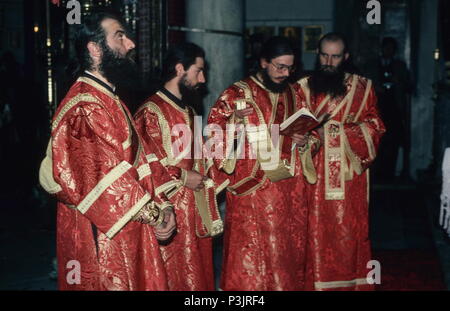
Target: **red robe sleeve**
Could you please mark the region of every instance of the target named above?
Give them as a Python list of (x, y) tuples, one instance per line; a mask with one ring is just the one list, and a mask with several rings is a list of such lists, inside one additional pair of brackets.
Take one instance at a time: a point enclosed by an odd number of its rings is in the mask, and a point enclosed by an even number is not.
[[(219, 98), (211, 109), (207, 123), (211, 132), (207, 144), (215, 146), (210, 149), (213, 154), (211, 156), (217, 169), (222, 170), (229, 174), (233, 173), (236, 163), (236, 157), (230, 157), (230, 152), (233, 152), (235, 143), (235, 139), (239, 130), (239, 126), (243, 125), (242, 121), (235, 116), (236, 105), (235, 100), (240, 98), (244, 98), (243, 94), (239, 94), (239, 91), (234, 87), (230, 87), (221, 94)], [(217, 127), (217, 131), (214, 131), (214, 127)]]
[[(300, 159), (302, 167), (302, 172), (306, 179), (309, 183), (314, 184), (317, 182), (317, 173), (315, 167), (313, 163), (313, 157), (317, 154), (321, 147), (323, 143), (319, 134), (315, 129), (309, 133), (307, 143), (303, 146), (299, 148)], [(307, 102), (306, 95), (301, 87), (299, 83), (293, 85), (296, 96), (297, 111), (303, 108), (309, 109)]]
[[(158, 120), (158, 116), (153, 113), (148, 109), (142, 109), (135, 117), (135, 121), (137, 130), (141, 136), (147, 146), (156, 156), (159, 160), (158, 162), (168, 157), (163, 147), (162, 132)], [(182, 169), (178, 167), (170, 165), (166, 165), (165, 168), (170, 176), (174, 180), (182, 180)]]
[(146, 190), (138, 181), (140, 175), (127, 158), (122, 142), (126, 139), (123, 128), (118, 128), (109, 112), (98, 103), (88, 102), (79, 102), (62, 120), (52, 134), (53, 171), (54, 179), (62, 188), (58, 198), (64, 202), (73, 205), (101, 231), (105, 233), (109, 238), (113, 238), (140, 210), (147, 203), (152, 199), (153, 191), (149, 186)]
[(345, 151), (353, 165), (357, 173), (361, 174), (364, 170), (368, 168), (375, 158), (381, 138), (385, 131), (385, 127), (379, 115), (377, 107), (377, 98), (373, 87), (371, 87), (367, 100), (364, 106), (360, 108), (359, 115), (357, 115), (354, 122), (344, 124), (345, 140)]

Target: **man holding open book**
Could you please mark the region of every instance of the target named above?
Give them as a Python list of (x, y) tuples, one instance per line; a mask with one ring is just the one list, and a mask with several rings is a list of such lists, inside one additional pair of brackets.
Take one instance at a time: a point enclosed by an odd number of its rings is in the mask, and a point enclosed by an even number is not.
[(375, 158), (380, 139), (385, 131), (384, 125), (379, 116), (376, 104), (377, 100), (371, 81), (358, 75), (349, 73), (346, 62), (349, 56), (344, 38), (335, 32), (326, 35), (320, 40), (318, 48), (318, 59), (316, 69), (311, 76), (299, 80), (296, 86), (299, 99), (299, 108), (306, 108), (317, 118), (327, 115), (326, 121), (311, 137), (319, 136), (320, 144), (317, 154), (310, 150), (308, 144), (302, 145), (302, 156), (306, 159), (305, 163), (314, 163), (304, 167), (304, 173), (310, 184), (306, 186), (309, 212), (308, 221), (306, 289), (311, 290), (371, 290), (374, 286), (367, 283), (368, 263), (371, 259), (370, 243), (368, 233), (368, 211), (369, 181), (368, 168)]
[[(303, 290), (306, 224), (307, 217), (304, 194), (305, 183), (302, 173), (297, 145), (304, 145), (304, 137), (295, 133), (287, 135), (279, 135), (279, 125), (294, 113), (296, 96), (292, 86), (288, 84), (287, 80), (294, 66), (294, 51), (287, 39), (280, 37), (273, 37), (263, 47), (260, 59), (260, 68), (257, 74), (235, 83), (223, 92), (211, 110), (208, 120), (209, 126), (218, 126), (219, 132), (228, 131), (215, 147), (222, 150), (226, 153), (221, 157), (215, 155), (214, 160), (216, 167), (229, 174), (232, 181), (228, 187), (224, 240), (224, 257), (221, 282), (221, 290)], [(213, 133), (210, 138), (217, 140), (218, 136)]]

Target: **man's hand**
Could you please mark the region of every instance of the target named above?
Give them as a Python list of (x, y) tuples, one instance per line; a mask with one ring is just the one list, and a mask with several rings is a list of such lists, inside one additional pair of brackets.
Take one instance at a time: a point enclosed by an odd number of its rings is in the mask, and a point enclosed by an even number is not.
[(321, 142), (323, 143), (324, 141), (324, 129), (325, 128), (321, 127), (316, 130), (320, 137)]
[(197, 191), (201, 190), (204, 186), (204, 183), (203, 183), (207, 178), (207, 177), (202, 175), (195, 171), (187, 171), (186, 182), (185, 186), (192, 190)]
[(164, 209), (164, 219), (162, 223), (154, 228), (155, 235), (157, 239), (157, 240), (162, 241), (168, 240), (172, 235), (176, 229), (176, 221), (175, 214), (173, 210), (173, 208), (166, 208), (168, 209)]
[(248, 108), (240, 110), (235, 110), (235, 113), (236, 117), (243, 119), (244, 117), (249, 115), (253, 113), (254, 111), (255, 110), (251, 107), (249, 108)]
[(291, 137), (293, 142), (299, 147), (302, 147), (307, 143), (308, 139), (306, 135), (297, 134), (293, 134)]

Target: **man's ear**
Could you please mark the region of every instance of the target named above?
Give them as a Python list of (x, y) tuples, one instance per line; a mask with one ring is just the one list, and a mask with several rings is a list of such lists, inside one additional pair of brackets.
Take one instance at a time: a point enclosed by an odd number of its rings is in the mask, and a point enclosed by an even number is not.
[(269, 64), (265, 58), (260, 58), (260, 64), (261, 68), (265, 69), (266, 67), (267, 69), (268, 64)]
[(344, 57), (346, 61), (349, 57), (349, 53), (345, 53), (344, 56)]
[(89, 52), (89, 54), (93, 60), (94, 61), (94, 65), (96, 65), (100, 63), (100, 60), (102, 55), (102, 51), (100, 47), (97, 43), (91, 41), (87, 44), (87, 48)]
[(177, 74), (177, 76), (179, 76), (183, 75), (185, 71), (184, 68), (183, 64), (179, 63), (175, 65), (175, 69)]

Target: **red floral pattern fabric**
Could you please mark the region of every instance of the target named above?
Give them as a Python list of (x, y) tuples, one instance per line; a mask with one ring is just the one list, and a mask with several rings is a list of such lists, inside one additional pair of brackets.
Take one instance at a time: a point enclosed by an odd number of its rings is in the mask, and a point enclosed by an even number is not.
[[(344, 163), (346, 168), (336, 165), (336, 161), (330, 161), (327, 169), (326, 164), (326, 153), (323, 145), (313, 159), (317, 174), (317, 183), (306, 185), (309, 206), (307, 261), (307, 275), (306, 290), (370, 290), (374, 287), (366, 282), (366, 278), (369, 271), (367, 264), (371, 259), (371, 254), (368, 230), (368, 168), (374, 159), (379, 142), (385, 130), (377, 109), (377, 99), (374, 92), (367, 79), (357, 76), (354, 96), (332, 119), (342, 125), (343, 133), (339, 136), (342, 144), (345, 138), (348, 142), (348, 149), (354, 154), (353, 165), (360, 165), (362, 171), (357, 173), (346, 153)], [(324, 99), (325, 95), (312, 96), (308, 97), (307, 92), (299, 85), (308, 80), (303, 80), (296, 85), (300, 108), (307, 107), (319, 116), (325, 113), (333, 113), (342, 98), (329, 101), (320, 111), (316, 111), (319, 105)], [(340, 173), (346, 174), (344, 199), (326, 199), (326, 176), (328, 170), (330, 177), (330, 186), (341, 187)], [(351, 92), (353, 76), (348, 76), (346, 81), (348, 92)], [(368, 98), (362, 108), (364, 97)], [(349, 166), (353, 172), (349, 172)]]

